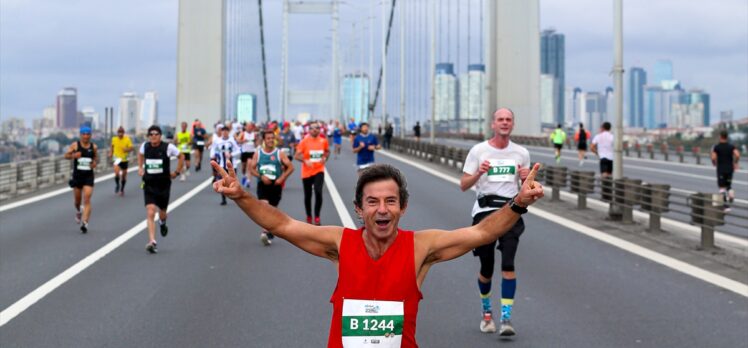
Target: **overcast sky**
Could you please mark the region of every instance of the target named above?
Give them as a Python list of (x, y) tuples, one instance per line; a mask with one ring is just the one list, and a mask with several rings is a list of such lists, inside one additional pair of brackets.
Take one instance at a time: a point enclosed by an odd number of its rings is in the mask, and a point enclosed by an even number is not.
[[(177, 0), (140, 0), (118, 1), (96, 0), (0, 0), (0, 118), (21, 117), (28, 119), (40, 117), (44, 107), (54, 105), (56, 93), (65, 86), (78, 87), (78, 107), (91, 106), (102, 113), (105, 106), (117, 106), (119, 96), (126, 91), (144, 92), (152, 89), (159, 93), (161, 122), (174, 121), (176, 76)], [(743, 0), (686, 1), (677, 0), (624, 0), (624, 67), (641, 66), (650, 73), (656, 59), (670, 59), (673, 63), (675, 76), (686, 89), (701, 88), (711, 94), (712, 120), (718, 119), (720, 111), (733, 109), (737, 118), (748, 116), (748, 2)], [(551, 26), (566, 36), (566, 82), (568, 87), (579, 87), (587, 91), (601, 91), (612, 84), (610, 73), (613, 59), (612, 0), (541, 0), (541, 30)], [(327, 88), (329, 81), (330, 20), (301, 15), (291, 19), (291, 87), (304, 89)], [(479, 55), (479, 0), (434, 0), (443, 5), (440, 60), (455, 60), (460, 42), (459, 73), (467, 66), (467, 30), (471, 29), (470, 62), (477, 63)], [(264, 115), (256, 0), (246, 0), (240, 15), (247, 17), (240, 23), (243, 30), (242, 69), (235, 73), (235, 89), (257, 94), (260, 98), (260, 112)], [(368, 34), (352, 28), (355, 22), (360, 30), (369, 12), (370, 0), (349, 0), (341, 8), (341, 53), (347, 62), (354, 61), (356, 66), (346, 65), (343, 74), (358, 67), (362, 50), (368, 57)], [(281, 0), (264, 0), (271, 112), (277, 112), (280, 76), (281, 36)], [(397, 114), (397, 52), (396, 45), (390, 56), (390, 90), (388, 100), (390, 114)], [(422, 47), (422, 51), (409, 50), (422, 58), (415, 66), (427, 66), (426, 36), (411, 32), (408, 47)], [(374, 22), (374, 51), (380, 48), (380, 11), (377, 7)], [(407, 29), (420, 23), (415, 14), (421, 5), (406, 9)], [(460, 4), (460, 41), (456, 34), (457, 4)], [(353, 34), (367, 39), (352, 45)], [(451, 30), (446, 27), (447, 13), (451, 13)], [(447, 32), (451, 35), (449, 50), (446, 43)], [(472, 21), (466, 25), (469, 8)], [(414, 1), (402, 0), (406, 7)], [(378, 69), (378, 56), (373, 65)]]

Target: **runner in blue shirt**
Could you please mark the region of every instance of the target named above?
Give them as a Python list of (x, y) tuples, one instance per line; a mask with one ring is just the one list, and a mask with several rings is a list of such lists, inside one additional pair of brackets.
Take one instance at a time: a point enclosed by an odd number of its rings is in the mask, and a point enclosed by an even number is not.
[(367, 123), (361, 123), (360, 128), (360, 134), (355, 137), (353, 144), (353, 152), (357, 154), (357, 166), (359, 171), (375, 163), (374, 155), (374, 151), (382, 148), (375, 135), (369, 133), (369, 127)]
[(332, 133), (332, 138), (334, 146), (334, 151), (335, 157), (333, 158), (337, 159), (339, 154), (341, 153), (342, 135), (342, 131), (340, 127), (340, 123), (336, 120)]

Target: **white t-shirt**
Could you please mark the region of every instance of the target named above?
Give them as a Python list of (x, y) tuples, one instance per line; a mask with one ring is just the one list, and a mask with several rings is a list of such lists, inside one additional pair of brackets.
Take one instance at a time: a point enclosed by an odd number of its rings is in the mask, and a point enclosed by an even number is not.
[(245, 142), (241, 145), (241, 151), (245, 153), (252, 153), (256, 151), (255, 140), (256, 133), (254, 132), (246, 132), (245, 130), (244, 134), (244, 138)]
[(600, 158), (612, 160), (614, 159), (614, 137), (612, 133), (608, 131), (603, 131), (595, 136), (592, 141), (592, 144), (596, 144), (597, 148), (597, 152)]
[(517, 144), (510, 141), (507, 147), (503, 149), (496, 148), (488, 143), (488, 141), (484, 141), (472, 147), (464, 163), (463, 172), (472, 175), (478, 172), (481, 163), (487, 160), (494, 160), (505, 168), (514, 166), (513, 173), (510, 167), (507, 173), (501, 173), (501, 181), (488, 180), (488, 173), (482, 175), (475, 184), (476, 193), (476, 199), (472, 211), (472, 217), (479, 213), (497, 209), (490, 207), (479, 208), (477, 198), (486, 195), (497, 195), (505, 197), (513, 197), (519, 192), (520, 178), (518, 168), (530, 168), (530, 155), (527, 149)]
[[(170, 157), (177, 157), (179, 156), (181, 152), (179, 150), (174, 144), (170, 143), (169, 142), (167, 149), (167, 155)], [(139, 153), (144, 155), (145, 153), (145, 144), (148, 142), (143, 142), (140, 147), (139, 152)]]
[[(217, 160), (218, 164), (222, 167), (226, 167), (225, 163), (226, 159), (230, 159), (235, 169), (239, 167), (240, 161), (236, 159), (241, 153), (241, 149), (240, 147), (233, 137), (229, 136), (227, 140), (219, 137), (212, 145), (210, 154), (210, 158)], [(230, 153), (230, 158), (226, 158), (225, 153)]]
[(304, 133), (304, 128), (301, 126), (293, 126), (291, 129), (291, 130), (294, 134), (294, 135), (298, 142), (299, 141), (302, 139), (303, 131)]

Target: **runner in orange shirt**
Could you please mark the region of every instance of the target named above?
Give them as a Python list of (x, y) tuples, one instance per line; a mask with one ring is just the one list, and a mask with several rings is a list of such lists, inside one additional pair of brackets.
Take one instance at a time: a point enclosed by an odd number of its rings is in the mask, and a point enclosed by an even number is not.
[[(307, 219), (307, 223), (320, 225), (320, 212), (322, 204), (322, 192), (324, 181), (325, 162), (328, 160), (330, 154), (328, 141), (320, 136), (320, 124), (313, 120), (309, 125), (309, 135), (302, 140), (297, 146), (296, 153), (294, 158), (302, 162), (301, 170), (304, 192), (304, 200)], [(312, 189), (314, 189), (315, 199), (314, 215), (312, 215), (311, 204), (311, 199)]]

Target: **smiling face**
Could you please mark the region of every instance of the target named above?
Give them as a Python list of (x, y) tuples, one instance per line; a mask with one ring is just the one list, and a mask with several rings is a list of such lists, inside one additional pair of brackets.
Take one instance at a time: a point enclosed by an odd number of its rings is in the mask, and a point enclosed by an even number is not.
[(400, 217), (405, 213), (407, 206), (401, 208), (398, 185), (394, 180), (389, 179), (367, 183), (363, 189), (363, 196), (360, 207), (356, 206), (356, 211), (363, 219), (366, 231), (376, 239), (381, 240), (386, 240), (396, 235)]
[(491, 127), (495, 134), (501, 136), (509, 136), (513, 130), (514, 122), (514, 116), (512, 112), (507, 109), (503, 108), (498, 110), (494, 113), (493, 123), (492, 121)]

